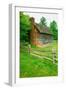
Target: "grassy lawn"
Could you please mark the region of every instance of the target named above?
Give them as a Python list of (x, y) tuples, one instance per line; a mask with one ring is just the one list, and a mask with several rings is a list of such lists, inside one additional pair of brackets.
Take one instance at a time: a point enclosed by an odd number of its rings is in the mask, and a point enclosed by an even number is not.
[[(31, 55), (28, 51), (28, 49), (24, 47), (22, 48), (21, 46), (20, 51), (20, 78), (27, 77), (34, 77), (49, 76), (57, 76), (58, 74), (58, 65), (57, 64), (53, 64), (53, 62), (47, 59), (42, 58), (41, 60), (39, 57)], [(58, 52), (57, 54), (58, 50), (57, 52), (58, 48), (57, 41), (53, 41), (53, 42), (48, 44), (43, 47), (40, 47), (42, 48), (32, 46), (31, 49), (32, 47), (32, 51), (30, 52), (35, 51), (39, 52), (37, 54), (41, 56), (45, 56), (51, 58), (52, 60), (52, 48), (56, 49), (56, 59), (58, 56)]]

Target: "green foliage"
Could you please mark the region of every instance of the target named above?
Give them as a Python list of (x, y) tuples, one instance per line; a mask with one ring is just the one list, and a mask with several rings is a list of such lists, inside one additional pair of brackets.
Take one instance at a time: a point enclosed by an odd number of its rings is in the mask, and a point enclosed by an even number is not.
[(29, 36), (28, 38), (29, 34), (30, 29), (31, 30), (30, 17), (27, 15), (23, 14), (23, 12), (20, 12), (20, 41), (25, 42), (29, 42)]
[(56, 21), (52, 21), (50, 24), (50, 31), (52, 32), (54, 40), (57, 40), (58, 38), (58, 27)]
[(42, 26), (47, 26), (46, 18), (44, 17), (43, 16), (40, 20), (40, 24), (39, 22), (40, 26), (44, 27)]

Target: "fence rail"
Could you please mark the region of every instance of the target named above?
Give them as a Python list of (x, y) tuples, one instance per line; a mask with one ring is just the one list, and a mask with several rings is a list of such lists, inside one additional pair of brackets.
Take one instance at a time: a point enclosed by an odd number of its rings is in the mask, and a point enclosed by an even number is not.
[[(52, 50), (42, 50), (31, 48), (30, 44), (29, 46), (23, 46), (22, 48), (22, 52), (24, 48), (24, 52), (28, 52), (27, 53), (37, 57), (42, 59), (46, 59), (52, 61), (54, 63), (52, 64), (57, 64), (58, 60), (57, 61), (56, 50), (55, 49), (51, 51)], [(48, 53), (46, 56), (45, 53)], [(48, 55), (51, 54), (51, 56)]]

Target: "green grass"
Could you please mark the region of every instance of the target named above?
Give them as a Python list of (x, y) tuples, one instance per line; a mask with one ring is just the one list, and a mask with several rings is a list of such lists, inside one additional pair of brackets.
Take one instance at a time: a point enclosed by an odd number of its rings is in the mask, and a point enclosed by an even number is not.
[(58, 42), (54, 40), (53, 42), (48, 44), (41, 48), (32, 46), (33, 51), (34, 50), (37, 50), (39, 54), (40, 53), (42, 55), (44, 55), (48, 57), (52, 58), (52, 49), (55, 49), (56, 51), (56, 56), (58, 59)]
[[(58, 65), (54, 64), (53, 63), (52, 61), (45, 59), (41, 59), (38, 57), (32, 55), (28, 53), (28, 50), (26, 46), (26, 48), (24, 47), (22, 48), (21, 46), (20, 51), (20, 78), (27, 77), (39, 77), (43, 76), (41, 77), (46, 76), (57, 76), (58, 74)], [(35, 51), (39, 50), (38, 51), (38, 52), (41, 56), (42, 54), (51, 58), (52, 58), (52, 48), (55, 48), (56, 50), (56, 57), (58, 57), (57, 54), (58, 47), (57, 46), (57, 41), (53, 41), (53, 42), (49, 44), (44, 47), (41, 48), (32, 46), (32, 49)]]

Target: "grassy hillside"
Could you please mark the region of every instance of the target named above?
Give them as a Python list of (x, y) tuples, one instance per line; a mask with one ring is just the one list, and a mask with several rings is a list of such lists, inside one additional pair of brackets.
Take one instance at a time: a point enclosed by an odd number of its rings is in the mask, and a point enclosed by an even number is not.
[[(53, 41), (53, 42), (48, 44), (43, 47), (38, 48), (40, 47), (36, 47), (32, 46), (31, 48), (31, 52), (29, 53), (28, 49), (29, 48), (24, 46), (20, 48), (20, 78), (25, 77), (34, 77), (49, 76), (57, 76), (58, 74), (58, 67), (57, 62), (58, 64), (58, 58), (57, 60), (58, 56), (58, 52), (57, 54), (58, 50), (57, 52), (58, 48), (57, 41)], [(56, 63), (54, 63), (51, 61), (53, 60), (52, 56), (53, 58), (52, 53), (52, 49), (56, 49)], [(51, 59), (48, 59), (49, 58)]]

